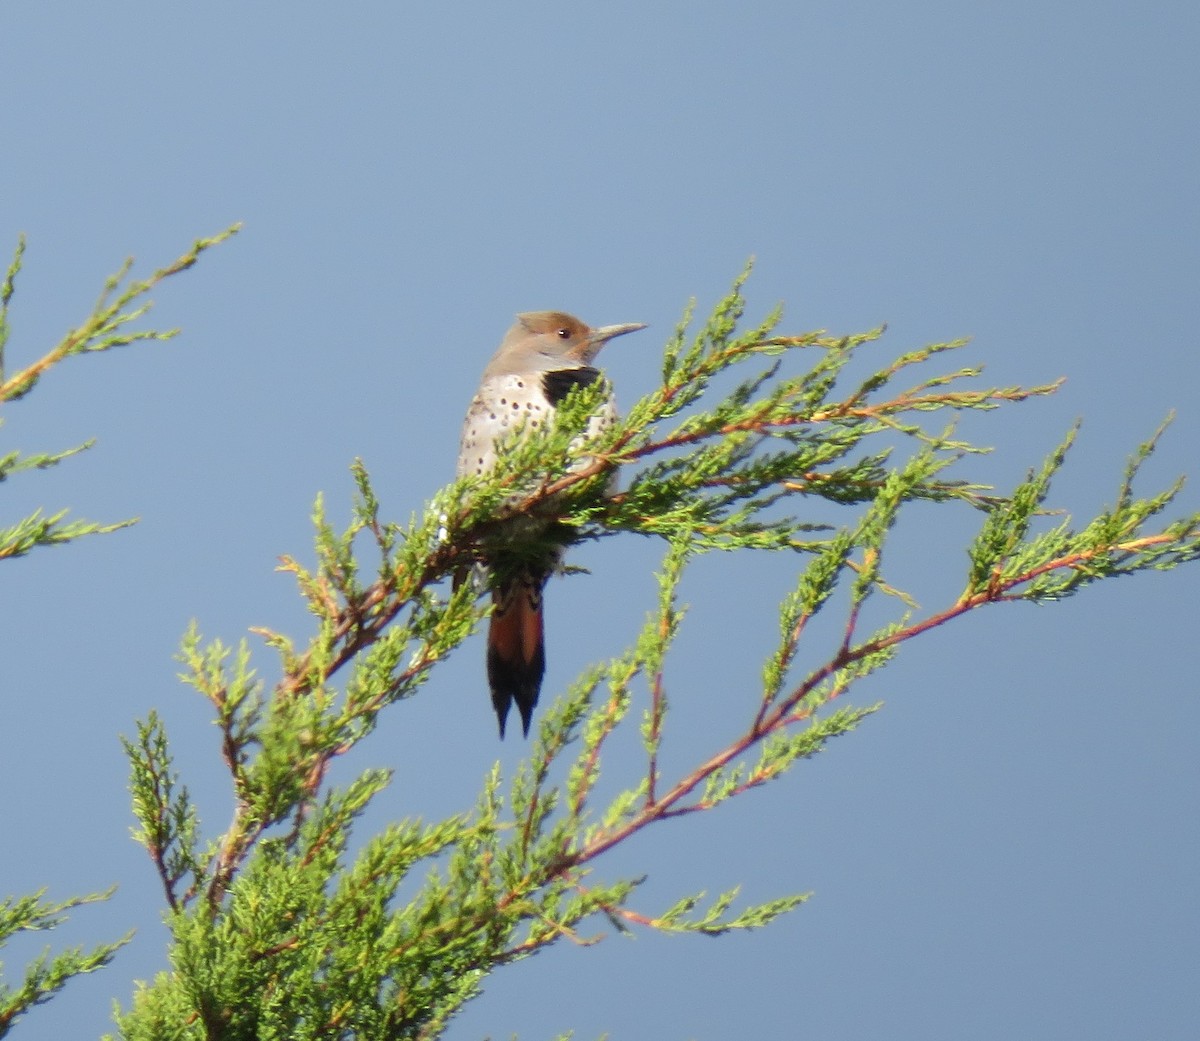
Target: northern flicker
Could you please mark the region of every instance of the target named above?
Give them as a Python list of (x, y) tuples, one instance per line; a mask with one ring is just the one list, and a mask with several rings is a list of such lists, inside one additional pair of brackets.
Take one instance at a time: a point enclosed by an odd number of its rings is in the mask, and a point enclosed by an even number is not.
[[(457, 475), (484, 474), (502, 462), (496, 451), (498, 440), (521, 423), (532, 430), (549, 421), (572, 387), (590, 385), (602, 377), (592, 363), (600, 350), (610, 339), (646, 327), (635, 323), (591, 328), (571, 315), (553, 310), (520, 314), (485, 369), (478, 390), (468, 410), (461, 437)], [(542, 593), (548, 578), (561, 561), (561, 548), (545, 559), (490, 560), (493, 607), (487, 639), (487, 675), (502, 739), (511, 703), (515, 702), (527, 737), (545, 669)], [(584, 438), (588, 440), (616, 422), (616, 410), (611, 391), (588, 425)]]

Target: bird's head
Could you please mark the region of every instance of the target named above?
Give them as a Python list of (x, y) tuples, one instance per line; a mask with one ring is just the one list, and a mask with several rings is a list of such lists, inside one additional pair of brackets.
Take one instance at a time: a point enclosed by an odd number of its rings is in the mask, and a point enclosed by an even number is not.
[(516, 322), (505, 336), (495, 360), (505, 357), (517, 368), (524, 367), (537, 370), (590, 365), (606, 342), (618, 336), (645, 328), (640, 322), (591, 328), (573, 315), (557, 311), (538, 311), (519, 314)]

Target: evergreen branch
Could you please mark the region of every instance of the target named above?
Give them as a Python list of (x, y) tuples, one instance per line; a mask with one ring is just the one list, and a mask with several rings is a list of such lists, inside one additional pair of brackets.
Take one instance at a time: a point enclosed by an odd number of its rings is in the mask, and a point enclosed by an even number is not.
[[(5, 1037), (18, 1018), (35, 1006), (50, 1000), (72, 977), (96, 971), (111, 962), (117, 951), (132, 939), (131, 932), (115, 942), (97, 945), (88, 951), (77, 945), (52, 956), (46, 951), (27, 966), (20, 985), (12, 988), (0, 978), (0, 1037)], [(45, 889), (24, 897), (0, 900), (0, 947), (10, 938), (21, 933), (51, 930), (64, 923), (66, 911), (88, 904), (107, 900), (115, 889), (56, 902), (43, 900)]]
[(42, 453), (24, 457), (14, 451), (0, 458), (0, 482), (12, 474), (32, 469), (48, 469), (65, 459), (92, 448), (96, 442), (93, 438), (79, 445), (56, 453)]
[[(918, 622), (890, 628), (852, 646), (847, 639), (835, 655), (782, 698), (773, 694), (807, 622), (828, 596), (828, 579), (814, 583), (815, 574), (828, 575), (848, 541), (832, 543), (801, 581), (802, 597), (814, 607), (806, 613), (796, 612), (796, 596), (784, 602), (783, 621), (790, 624), (784, 648), (769, 661), (766, 688), (768, 692), (749, 731), (680, 780), (670, 790), (615, 827), (595, 834), (569, 857), (569, 867), (583, 866), (655, 821), (702, 811), (771, 780), (794, 759), (811, 755), (823, 748), (828, 738), (848, 732), (876, 708), (845, 710), (820, 720), (814, 717), (815, 706), (842, 695), (854, 680), (884, 664), (902, 644), (985, 605), (1017, 599), (1046, 599), (1050, 596), (1038, 582), (1051, 575), (1066, 574), (1073, 586), (1104, 576), (1171, 567), (1200, 558), (1200, 517), (1198, 513), (1154, 534), (1064, 553), (1019, 572), (995, 576), (986, 586)], [(788, 727), (810, 720), (799, 741), (769, 746), (755, 771), (729, 775), (729, 768), (756, 745), (782, 734)], [(701, 799), (685, 801), (707, 784)], [(1108, 565), (1102, 574), (1097, 566), (1101, 560)], [(825, 695), (814, 698), (825, 685)], [(1063, 595), (1056, 586), (1053, 596)]]
[[(15, 401), (31, 391), (45, 372), (71, 355), (106, 350), (141, 340), (167, 340), (179, 331), (127, 330), (125, 326), (143, 316), (151, 305), (148, 300), (139, 304), (161, 281), (194, 265), (201, 253), (236, 233), (238, 224), (215, 236), (195, 242), (190, 251), (144, 280), (123, 285), (132, 262), (128, 261), (106, 281), (104, 290), (88, 318), (39, 359), (10, 377), (5, 373), (5, 354), (10, 334), (9, 311), (25, 250), (25, 238), (20, 237), (13, 259), (0, 286), (0, 402)], [(105, 524), (82, 520), (67, 520), (67, 509), (47, 515), (38, 509), (0, 532), (0, 559), (25, 555), (36, 547), (62, 544), (89, 535), (113, 532), (136, 523), (134, 519)], [(0, 482), (21, 471), (48, 468), (93, 446), (91, 439), (81, 445), (54, 453), (37, 453), (26, 456), (14, 451), (0, 457)]]
[[(171, 911), (179, 911), (204, 883), (206, 857), (196, 849), (199, 820), (186, 787), (180, 786), (169, 754), (165, 729), (157, 714), (152, 711), (147, 721), (138, 725), (137, 741), (121, 740), (132, 767), (130, 788), (132, 793), (134, 813), (139, 825), (133, 832), (133, 839), (146, 848), (151, 857)], [(188, 889), (180, 894), (178, 886), (189, 873), (194, 878)]]
[(136, 524), (136, 518), (109, 524), (101, 524), (83, 520), (65, 521), (68, 510), (61, 510), (46, 517), (39, 508), (15, 524), (0, 530), (0, 559), (18, 557), (28, 553), (36, 547), (63, 544), (87, 535), (109, 533)]
[(5, 352), (10, 334), (9, 309), (15, 286), (15, 279), (21, 268), (26, 245), (25, 235), (20, 235), (13, 256), (2, 283), (0, 283), (0, 383), (4, 383), (5, 361)]
[[(68, 357), (84, 353), (104, 351), (143, 340), (165, 340), (173, 338), (179, 330), (125, 330), (125, 326), (143, 316), (150, 308), (150, 303), (135, 304), (164, 280), (193, 266), (203, 252), (224, 241), (241, 229), (239, 223), (213, 236), (196, 240), (189, 251), (143, 280), (130, 282), (122, 288), (132, 266), (132, 259), (127, 259), (116, 272), (106, 280), (104, 288), (91, 313), (79, 327), (67, 333), (60, 342), (37, 360), (8, 378), (0, 378), (0, 402), (17, 400), (29, 392), (45, 372)], [(0, 346), (8, 336), (7, 312), (24, 247), (22, 238), (15, 259), (0, 290), (0, 315), (4, 316), (0, 328)]]

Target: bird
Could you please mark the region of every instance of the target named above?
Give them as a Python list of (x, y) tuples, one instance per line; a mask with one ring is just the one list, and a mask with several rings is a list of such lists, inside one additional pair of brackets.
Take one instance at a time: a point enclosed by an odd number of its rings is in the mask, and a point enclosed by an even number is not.
[[(486, 475), (502, 463), (498, 450), (505, 435), (519, 426), (530, 431), (550, 422), (561, 402), (574, 387), (591, 385), (604, 378), (592, 364), (603, 346), (614, 338), (645, 328), (641, 322), (593, 327), (562, 311), (533, 311), (519, 314), (486, 367), (463, 422), (456, 476)], [(512, 703), (518, 707), (523, 733), (527, 737), (545, 671), (543, 591), (549, 576), (560, 566), (565, 547), (559, 545), (543, 555), (484, 550), (493, 602), (487, 637), (487, 678), (502, 740)], [(605, 379), (606, 394), (579, 440), (589, 440), (615, 424), (618, 415), (610, 387)], [(545, 539), (550, 524), (539, 530), (532, 529), (527, 525), (509, 529)]]

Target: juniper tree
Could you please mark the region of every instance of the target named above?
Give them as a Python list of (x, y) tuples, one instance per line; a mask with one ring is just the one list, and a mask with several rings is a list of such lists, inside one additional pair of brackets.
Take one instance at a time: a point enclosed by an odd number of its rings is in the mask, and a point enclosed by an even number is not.
[[(139, 988), (117, 1023), (126, 1039), (435, 1038), (493, 970), (581, 934), (593, 919), (616, 927), (714, 935), (766, 925), (805, 898), (786, 894), (746, 906), (730, 891), (711, 899), (684, 892), (667, 908), (640, 904), (637, 874), (605, 876), (603, 855), (638, 833), (684, 815), (700, 815), (780, 778), (878, 710), (845, 697), (859, 681), (885, 666), (913, 639), (991, 603), (1059, 601), (1102, 579), (1188, 563), (1200, 549), (1200, 514), (1162, 520), (1180, 485), (1141, 499), (1132, 484), (1159, 435), (1135, 449), (1109, 508), (1082, 525), (1050, 510), (1050, 483), (1065, 461), (1073, 431), (1015, 488), (999, 492), (957, 476), (981, 448), (956, 434), (954, 417), (1054, 393), (1057, 385), (980, 388), (978, 368), (953, 366), (963, 340), (929, 345), (871, 366), (883, 329), (847, 336), (781, 333), (779, 311), (746, 325), (742, 275), (702, 322), (688, 309), (664, 350), (660, 383), (587, 447), (585, 466), (568, 458), (605, 390), (599, 384), (573, 389), (548, 428), (516, 430), (504, 448), (508, 466), (435, 491), (423, 511), (402, 523), (383, 508), (363, 461), (352, 463), (356, 492), (350, 524), (337, 528), (315, 503), (315, 566), (283, 558), (314, 621), (308, 635), (257, 627), (251, 640), (205, 640), (196, 624), (184, 636), (180, 655), (187, 683), (210, 704), (235, 810), (225, 830), (204, 823), (173, 761), (163, 720), (152, 712), (127, 740), (137, 840), (146, 847), (167, 912), (171, 968)], [(359, 746), (384, 712), (400, 711), (487, 616), (488, 606), (472, 583), (450, 581), (496, 550), (546, 555), (539, 531), (557, 542), (651, 537), (661, 546), (656, 603), (631, 644), (590, 667), (541, 713), (524, 763), (508, 778), (496, 766), (483, 773), (477, 802), (445, 820), (402, 819), (363, 835), (363, 811), (390, 782), (387, 767), (363, 761)], [(679, 583), (693, 562), (713, 552), (777, 554), (796, 579), (778, 609), (778, 633), (756, 688), (739, 691), (741, 718), (720, 747), (675, 770), (659, 756), (673, 720), (662, 677), (684, 615)], [(919, 502), (979, 517), (957, 596), (926, 611), (889, 577), (889, 537), (903, 509)], [(637, 770), (616, 777), (608, 749), (629, 731), (640, 749)], [(352, 781), (335, 784), (329, 769), (338, 758), (358, 764)]]

